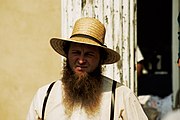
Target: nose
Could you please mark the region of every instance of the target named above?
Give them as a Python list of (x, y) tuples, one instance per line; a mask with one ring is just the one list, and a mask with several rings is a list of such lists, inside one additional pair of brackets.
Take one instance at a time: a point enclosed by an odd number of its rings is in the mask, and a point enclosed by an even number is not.
[(78, 63), (81, 64), (85, 64), (86, 62), (86, 60), (84, 56), (85, 55), (81, 55), (78, 60)]

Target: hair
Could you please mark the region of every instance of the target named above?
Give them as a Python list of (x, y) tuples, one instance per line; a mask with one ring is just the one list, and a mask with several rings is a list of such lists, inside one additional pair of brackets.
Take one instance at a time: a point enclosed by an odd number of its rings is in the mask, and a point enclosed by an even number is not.
[(64, 65), (62, 81), (64, 92), (63, 99), (63, 103), (65, 107), (65, 112), (69, 117), (72, 115), (73, 109), (75, 109), (81, 105), (85, 110), (85, 111), (89, 117), (94, 116), (99, 111), (100, 107), (101, 96), (102, 88), (102, 84), (103, 84), (102, 80), (101, 69), (101, 65), (99, 65), (94, 72), (90, 73), (74, 73), (69, 66), (68, 61), (67, 59)]
[(66, 55), (68, 55), (68, 53), (70, 46), (70, 42), (63, 42), (63, 50)]

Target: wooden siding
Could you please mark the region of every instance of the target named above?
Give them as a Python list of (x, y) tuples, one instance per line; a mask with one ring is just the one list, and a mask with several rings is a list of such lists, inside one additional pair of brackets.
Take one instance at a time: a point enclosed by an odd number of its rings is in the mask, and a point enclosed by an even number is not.
[(136, 0), (62, 0), (62, 37), (69, 37), (71, 34), (73, 25), (76, 20), (77, 19), (83, 16), (87, 16), (94, 17), (100, 20), (105, 25), (106, 29), (105, 44), (110, 48), (111, 48), (120, 53), (121, 57), (120, 61), (112, 65), (108, 65), (104, 66), (105, 70), (104, 74), (109, 77), (123, 83), (129, 87), (130, 87), (135, 93), (137, 89), (136, 78), (134, 72), (134, 50), (136, 43)]

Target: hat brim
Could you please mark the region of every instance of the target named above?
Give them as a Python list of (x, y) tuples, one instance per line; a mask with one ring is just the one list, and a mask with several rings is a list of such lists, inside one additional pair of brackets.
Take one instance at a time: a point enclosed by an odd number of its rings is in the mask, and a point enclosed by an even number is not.
[(120, 57), (119, 53), (113, 50), (101, 45), (96, 42), (91, 40), (91, 39), (80, 37), (82, 38), (77, 37), (73, 37), (73, 38), (66, 39), (62, 38), (54, 38), (50, 39), (50, 43), (52, 47), (56, 52), (65, 57), (67, 57), (64, 51), (63, 47), (66, 42), (82, 43), (83, 44), (91, 45), (103, 48), (106, 52), (107, 53), (107, 57), (104, 61), (103, 64), (111, 64), (116, 62), (119, 61)]

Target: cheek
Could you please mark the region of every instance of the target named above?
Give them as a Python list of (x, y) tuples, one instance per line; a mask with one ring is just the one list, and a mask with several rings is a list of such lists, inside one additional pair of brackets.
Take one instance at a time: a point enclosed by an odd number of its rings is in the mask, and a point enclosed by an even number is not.
[(100, 58), (98, 57), (95, 58), (91, 60), (91, 65), (95, 67), (97, 67), (98, 66), (100, 62)]
[(75, 59), (73, 57), (69, 56), (68, 57), (68, 62), (70, 66), (70, 68), (72, 68), (75, 61)]

